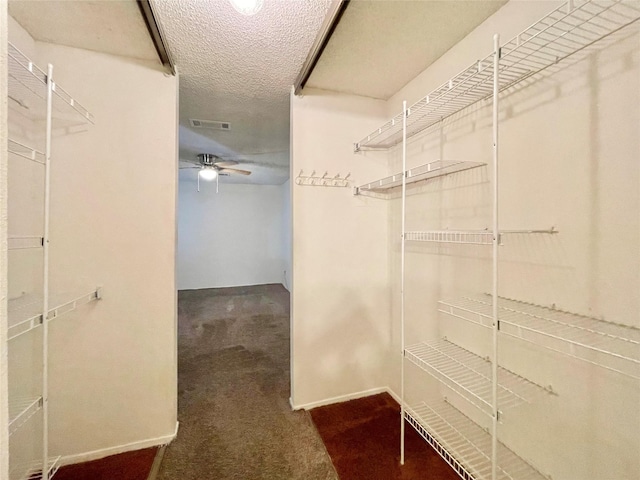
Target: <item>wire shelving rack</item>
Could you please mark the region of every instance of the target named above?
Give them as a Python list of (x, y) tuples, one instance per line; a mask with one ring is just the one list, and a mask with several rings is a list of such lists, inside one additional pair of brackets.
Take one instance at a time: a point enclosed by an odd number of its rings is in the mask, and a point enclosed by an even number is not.
[[(453, 173), (485, 166), (487, 164), (479, 162), (459, 161), (436, 160), (405, 171), (404, 174), (406, 184), (411, 184), (442, 176), (448, 175)], [(402, 187), (403, 179), (403, 173), (402, 172), (359, 186), (354, 188), (354, 195), (365, 194), (368, 192), (383, 193)]]
[[(42, 304), (43, 300), (41, 295), (26, 295), (8, 301), (9, 330), (9, 340), (17, 337), (43, 324)], [(57, 294), (49, 295), (49, 303), (51, 307), (48, 312), (47, 320), (51, 321), (75, 309), (80, 306), (101, 298), (101, 288), (96, 288), (90, 292), (79, 295), (67, 294)]]
[[(405, 232), (404, 237), (407, 241), (425, 242), (448, 243), (483, 245), (493, 245), (494, 232), (486, 230), (444, 230), (422, 231), (413, 231)], [(508, 235), (552, 234), (559, 233), (553, 227), (546, 230), (500, 230), (498, 234), (498, 243), (502, 245), (503, 236)]]
[[(433, 342), (422, 342), (405, 348), (405, 354), (406, 358), (441, 382), (450, 389), (456, 392), (488, 416), (492, 415), (492, 368), (490, 360), (479, 356), (445, 339)], [(498, 399), (501, 412), (525, 403), (530, 403), (542, 394), (551, 392), (547, 389), (538, 385), (502, 367), (498, 367)]]
[(28, 160), (44, 165), (45, 161), (45, 154), (42, 152), (29, 146), (11, 139), (8, 139), (8, 153), (16, 155)]
[(11, 250), (39, 248), (43, 247), (44, 242), (44, 238), (41, 236), (9, 236), (7, 240), (8, 240), (8, 249)]
[(54, 476), (60, 466), (60, 456), (48, 457), (46, 464), (46, 474), (42, 476), (43, 468), (43, 462), (32, 462), (20, 464), (13, 467), (12, 468), (9, 475), (9, 480), (49, 480)]
[(484, 245), (491, 245), (493, 242), (493, 233), (487, 230), (471, 231), (437, 230), (439, 231), (421, 231), (423, 232), (413, 231), (405, 232), (404, 236), (407, 241), (425, 242), (448, 243)]
[[(20, 463), (11, 456), (8, 475), (11, 480), (50, 479), (57, 471), (60, 457), (51, 457), (49, 453), (48, 406), (49, 337), (48, 326), (49, 322), (81, 305), (100, 298), (100, 287), (87, 293), (67, 295), (55, 295), (50, 292), (49, 277), (49, 234), (51, 187), (52, 129), (57, 128), (69, 129), (94, 123), (93, 115), (64, 89), (53, 80), (53, 65), (48, 65), (46, 71), (39, 68), (15, 46), (9, 43), (7, 51), (9, 114), (9, 123), (17, 122), (18, 127), (8, 140), (7, 153), (11, 160), (33, 162), (43, 169), (43, 190), (42, 233), (37, 235), (13, 235), (8, 238), (9, 251), (28, 249), (40, 249), (42, 256), (42, 283), (40, 287), (32, 287), (42, 292), (23, 295), (8, 302), (8, 342), (37, 328), (43, 333), (38, 338), (42, 343), (41, 380), (40, 391), (37, 395), (21, 397), (11, 394), (9, 401), (9, 431), (10, 437), (37, 414), (42, 415), (41, 443), (36, 439), (30, 439), (31, 447), (40, 445), (41, 458), (25, 463)], [(34, 142), (43, 143), (42, 147), (34, 148)], [(21, 176), (16, 181), (24, 180)]]
[[(33, 120), (47, 122), (48, 73), (42, 70), (17, 48), (9, 42), (8, 47), (8, 82), (9, 98), (22, 107), (22, 113)], [(79, 125), (89, 123), (94, 124), (94, 115), (52, 79), (50, 83), (53, 95), (57, 101), (52, 102), (52, 121), (58, 122), (62, 125)]]
[[(640, 19), (640, 3), (626, 0), (569, 0), (504, 44), (494, 35), (493, 52), (468, 67), (410, 106), (404, 102), (400, 113), (354, 145), (354, 151), (385, 150), (401, 146), (402, 172), (355, 188), (355, 194), (388, 192), (396, 188), (401, 189), (402, 230), (401, 255), (401, 354), (442, 382), (450, 393), (463, 398), (490, 416), (490, 426), (487, 431), (447, 403), (442, 404), (427, 402), (410, 409), (405, 402), (405, 360), (401, 364), (401, 431), (400, 462), (404, 463), (404, 433), (405, 418), (465, 480), (519, 480), (547, 478), (498, 441), (497, 428), (500, 409), (530, 401), (540, 392), (554, 393), (498, 366), (498, 335), (510, 335), (616, 371), (638, 376), (638, 330), (508, 299), (492, 302), (490, 298), (498, 298), (498, 249), (504, 234), (556, 234), (557, 230), (501, 230), (498, 217), (499, 103), (500, 92), (514, 88), (525, 79), (537, 80), (541, 72), (553, 73), (556, 65), (563, 64), (568, 57), (578, 60), (603, 44), (602, 40), (624, 29)], [(489, 100), (492, 107), (492, 195), (492, 224), (488, 230), (449, 230), (409, 231), (405, 228), (407, 186), (418, 178), (407, 166), (407, 146), (408, 140), (462, 110)], [(407, 241), (462, 243), (492, 246), (491, 296), (478, 307), (476, 298), (459, 302), (440, 302), (440, 310), (486, 327), (491, 332), (492, 355), (486, 360), (446, 341), (405, 346), (405, 245)], [(454, 173), (457, 164), (438, 161), (424, 178)]]
[[(499, 297), (498, 302), (499, 331), (501, 335), (506, 335), (530, 342), (553, 351), (629, 376), (640, 379), (640, 328), (609, 322), (586, 316), (515, 300)], [(488, 295), (481, 296), (467, 296), (454, 300), (440, 301), (439, 311), (448, 315), (489, 328), (493, 320), (492, 313), (492, 297)]]
[[(458, 474), (463, 480), (490, 480), (492, 476), (492, 439), (489, 433), (446, 401), (430, 400), (411, 407), (406, 407), (405, 418), (416, 430), (443, 458)], [(516, 454), (502, 443), (498, 442), (498, 456), (501, 461), (495, 477), (500, 480), (548, 480), (548, 477), (542, 475), (538, 470)]]
[(42, 397), (38, 396), (37, 398), (28, 397), (16, 398), (12, 399), (9, 403), (9, 433), (10, 437), (14, 433), (34, 415), (35, 415), (42, 406)]
[[(501, 46), (498, 90), (502, 91), (586, 48), (613, 33), (636, 21), (640, 15), (640, 7), (636, 2), (628, 1), (595, 0), (580, 3), (571, 1), (555, 10)], [(493, 53), (474, 63), (416, 102), (407, 109), (406, 138), (410, 138), (446, 118), (482, 100), (489, 99), (494, 95)], [(355, 151), (370, 149), (388, 149), (403, 142), (403, 114), (402, 112), (355, 144)]]

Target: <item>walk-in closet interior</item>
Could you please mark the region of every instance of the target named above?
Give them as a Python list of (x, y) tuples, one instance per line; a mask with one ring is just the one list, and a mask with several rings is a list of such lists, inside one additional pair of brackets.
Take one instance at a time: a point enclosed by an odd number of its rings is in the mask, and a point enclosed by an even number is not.
[[(293, 172), (327, 164), (350, 171), (355, 180), (351, 199), (332, 190), (319, 193), (294, 188), (293, 399), (301, 405), (359, 390), (365, 394), (385, 384), (403, 406), (403, 428), (415, 428), (463, 479), (588, 479), (637, 478), (640, 474), (640, 314), (640, 268), (639, 72), (638, 2), (511, 2), (504, 6), (386, 102), (307, 88), (303, 97), (292, 97)], [(404, 445), (398, 445), (400, 459), (404, 459)]]
[[(387, 392), (401, 405), (396, 461), (405, 463), (404, 431), (414, 429), (463, 480), (639, 480), (640, 468), (640, 0), (497, 1), (483, 21), (392, 94), (372, 95), (354, 86), (353, 77), (372, 87), (390, 72), (374, 63), (376, 52), (348, 42), (358, 33), (357, 14), (368, 2), (349, 2), (303, 87), (290, 94), (290, 217), (292, 259), (284, 273), (291, 300), (291, 395), (284, 409), (303, 410)], [(178, 76), (155, 60), (127, 56), (90, 45), (59, 45), (15, 21), (0, 0), (0, 82), (1, 216), (0, 401), (0, 480), (51, 479), (61, 466), (173, 442), (178, 430), (176, 238), (178, 183)], [(415, 37), (405, 29), (386, 38), (393, 56), (404, 58), (399, 45)], [(186, 197), (195, 215), (209, 193), (194, 189)], [(215, 235), (215, 223), (201, 229)]]

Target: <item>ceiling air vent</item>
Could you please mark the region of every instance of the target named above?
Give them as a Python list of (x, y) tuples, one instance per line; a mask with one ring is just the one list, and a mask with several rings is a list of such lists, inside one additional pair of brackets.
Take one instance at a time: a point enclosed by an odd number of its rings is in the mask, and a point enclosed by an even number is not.
[(229, 131), (231, 128), (230, 122), (226, 122), (206, 120), (190, 119), (190, 123), (192, 127), (199, 128), (203, 128), (215, 130)]

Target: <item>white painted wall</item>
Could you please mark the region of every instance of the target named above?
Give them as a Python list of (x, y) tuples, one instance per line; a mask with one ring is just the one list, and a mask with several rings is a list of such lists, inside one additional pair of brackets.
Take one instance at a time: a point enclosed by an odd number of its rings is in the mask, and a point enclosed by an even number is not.
[[(17, 48), (34, 48), (36, 62), (53, 62), (55, 79), (95, 114), (96, 124), (81, 132), (54, 130), (52, 178), (50, 286), (53, 292), (83, 292), (102, 285), (105, 298), (54, 321), (50, 327), (50, 453), (64, 456), (63, 462), (73, 462), (170, 441), (177, 427), (177, 397), (175, 269), (176, 161), (176, 78), (164, 74), (155, 63), (148, 63), (77, 49), (36, 42), (30, 47), (27, 33), (12, 21), (10, 35)], [(10, 184), (21, 180), (10, 177)]]
[(178, 289), (192, 289), (282, 283), (285, 266), (284, 205), (283, 185), (220, 184), (220, 193), (215, 193), (215, 183), (201, 182), (198, 193), (194, 179), (182, 179), (179, 186), (178, 237)]
[(0, 0), (0, 72), (3, 72), (0, 76), (0, 479), (8, 478), (9, 472), (8, 407), (8, 360), (7, 337), (7, 300), (8, 296), (7, 275), (7, 236), (8, 232), (7, 217), (7, 198), (8, 194), (7, 185), (8, 155), (6, 155), (7, 147), (7, 77), (6, 73), (7, 69), (7, 0)]
[[(296, 408), (387, 386), (387, 354), (390, 344), (390, 297), (388, 271), (387, 206), (384, 202), (353, 196), (351, 188), (335, 188), (303, 186), (292, 183), (293, 231), (292, 356), (292, 403)], [(314, 169), (321, 176), (326, 170), (331, 177), (338, 173), (343, 177), (350, 173), (353, 184), (363, 183), (385, 173), (388, 169), (386, 160), (375, 156), (353, 155), (353, 143), (382, 122), (385, 105), (381, 101), (311, 89), (306, 89), (303, 97), (291, 96), (292, 120), (292, 170), (294, 177), (302, 170), (309, 176)]]

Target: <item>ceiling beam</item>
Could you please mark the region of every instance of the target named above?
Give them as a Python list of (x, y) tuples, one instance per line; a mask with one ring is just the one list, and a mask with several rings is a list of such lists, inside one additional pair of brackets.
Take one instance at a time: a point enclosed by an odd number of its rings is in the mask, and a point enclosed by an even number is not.
[(151, 0), (137, 0), (137, 2), (154, 45), (160, 60), (164, 66), (170, 69), (173, 74), (175, 74), (176, 70), (165, 44), (160, 27), (155, 17), (151, 4)]
[(299, 95), (312, 73), (342, 16), (348, 5), (350, 0), (333, 0), (330, 6), (324, 21), (305, 61), (294, 83), (294, 94)]

